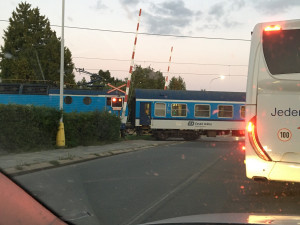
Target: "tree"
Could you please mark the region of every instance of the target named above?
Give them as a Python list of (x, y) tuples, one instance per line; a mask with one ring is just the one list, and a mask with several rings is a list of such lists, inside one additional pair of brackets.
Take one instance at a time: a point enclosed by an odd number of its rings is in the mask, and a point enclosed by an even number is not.
[(168, 89), (171, 90), (186, 90), (186, 85), (182, 77), (180, 75), (178, 78), (174, 77), (172, 77), (168, 86)]
[(110, 71), (106, 70), (108, 71), (99, 70), (98, 74), (102, 77), (102, 81), (103, 85), (105, 85), (106, 88), (111, 88), (106, 85), (109, 83), (115, 86), (119, 86), (126, 83), (122, 80), (111, 76)]
[(156, 73), (153, 68), (147, 67), (148, 68), (143, 68), (140, 66), (135, 66), (135, 68), (132, 74), (131, 81), (131, 89), (139, 88), (146, 89), (163, 89), (164, 87), (164, 79), (163, 75), (160, 71), (156, 71)]
[(135, 91), (136, 88), (147, 89), (163, 89), (164, 87), (164, 79), (163, 74), (159, 71), (155, 72), (153, 68), (148, 67), (143, 69), (140, 65), (136, 65), (133, 72), (131, 76), (131, 81), (128, 104), (129, 112), (130, 117), (134, 116), (133, 115), (132, 101)]
[(102, 82), (105, 84), (110, 83), (113, 81), (113, 78), (112, 78), (109, 70), (103, 71), (104, 70), (99, 70), (98, 75), (102, 78)]
[(77, 82), (77, 86), (81, 88), (83, 87), (81, 86), (85, 86), (87, 82), (84, 76), (82, 79), (82, 80)]
[[(32, 9), (30, 4), (21, 2), (18, 6), (15, 11), (13, 11), (12, 16), (9, 20), (9, 26), (4, 32), (4, 46), (1, 46), (1, 60), (0, 65), (1, 71), (0, 78), (5, 79), (38, 80), (43, 80), (60, 81), (60, 41), (57, 37), (55, 31), (51, 30), (49, 21), (45, 16), (41, 15), (38, 8), (34, 8)], [(65, 83), (75, 84), (73, 71), (74, 67), (71, 51), (65, 47), (64, 52), (64, 67), (65, 75), (64, 79)]]
[(86, 86), (86, 87), (94, 89), (94, 88), (99, 89), (108, 89), (112, 88), (107, 85), (109, 83), (113, 85), (114, 86), (119, 86), (126, 83), (124, 81), (114, 77), (111, 77), (110, 71), (109, 70), (103, 71), (101, 68), (98, 72), (98, 74), (96, 73), (91, 73), (80, 68), (76, 68), (76, 70), (80, 73), (82, 72), (90, 75), (90, 81), (86, 81), (86, 80), (83, 76), (83, 79), (76, 84), (79, 86)]

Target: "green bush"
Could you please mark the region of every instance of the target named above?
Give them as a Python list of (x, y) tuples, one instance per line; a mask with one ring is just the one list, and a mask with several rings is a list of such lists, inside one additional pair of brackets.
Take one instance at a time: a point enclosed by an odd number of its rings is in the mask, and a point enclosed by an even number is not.
[[(28, 151), (55, 148), (56, 142), (56, 137), (58, 130), (58, 123), (62, 113), (58, 110), (53, 108), (32, 106), (16, 105), (4, 105), (0, 104), (0, 148), (1, 148), (7, 151)], [(66, 143), (67, 147), (72, 147), (80, 145), (87, 145), (96, 144), (100, 142), (109, 142), (118, 140), (120, 136), (120, 130), (121, 120), (116, 116), (105, 112), (93, 111), (95, 112), (76, 113), (78, 112), (68, 113), (64, 113), (63, 116)]]
[(69, 113), (64, 113), (64, 121), (66, 144), (68, 147), (72, 147), (80, 145), (86, 145), (95, 144), (101, 142), (108, 142), (118, 140), (120, 136), (120, 128), (121, 122), (118, 117), (107, 112), (95, 111), (91, 112), (75, 113), (77, 112)]
[(31, 106), (17, 105), (4, 105), (0, 104), (0, 144), (2, 148), (8, 151), (24, 151), (45, 148), (54, 147), (56, 140), (56, 135), (58, 128), (58, 121), (60, 117), (61, 113), (57, 110), (52, 108)]

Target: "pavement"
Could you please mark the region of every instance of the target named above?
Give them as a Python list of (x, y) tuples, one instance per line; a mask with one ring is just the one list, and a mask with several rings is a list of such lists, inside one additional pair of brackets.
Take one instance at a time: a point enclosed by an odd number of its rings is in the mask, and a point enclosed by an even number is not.
[[(72, 148), (57, 149), (25, 153), (0, 153), (0, 169), (7, 174), (12, 175), (19, 175), (40, 170), (82, 162), (99, 158), (107, 157), (141, 150), (163, 145), (173, 145), (183, 143), (183, 139), (177, 138), (179, 139), (171, 139), (166, 141), (146, 140), (125, 140), (115, 143), (97, 146), (80, 146)], [(221, 136), (214, 138), (208, 138), (202, 136), (201, 141), (232, 141), (245, 140), (242, 138), (237, 138), (225, 136)]]
[(26, 173), (54, 167), (62, 166), (94, 159), (132, 152), (161, 145), (167, 145), (174, 144), (181, 141), (169, 141), (135, 140), (125, 140), (118, 142), (104, 145), (96, 146), (80, 146), (73, 148), (57, 149), (34, 152), (24, 153), (12, 153), (8, 154), (2, 153), (0, 156), (0, 168), (7, 174), (14, 175), (18, 175)]

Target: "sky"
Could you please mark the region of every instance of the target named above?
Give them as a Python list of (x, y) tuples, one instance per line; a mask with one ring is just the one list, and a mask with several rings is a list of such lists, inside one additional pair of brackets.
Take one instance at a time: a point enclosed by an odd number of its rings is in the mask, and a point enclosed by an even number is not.
[[(160, 71), (169, 78), (181, 76), (184, 80), (188, 90), (231, 91), (240, 92), (246, 92), (247, 70), (250, 47), (251, 32), (255, 24), (262, 22), (299, 19), (300, 5), (300, 0), (153, 0), (149, 1), (143, 0), (65, 0), (65, 46), (71, 50), (74, 64), (76, 68), (83, 68), (87, 71), (96, 73), (100, 70), (109, 70), (112, 76), (121, 79), (127, 78), (134, 44), (135, 33), (137, 25), (139, 10), (142, 9), (135, 53), (135, 64), (144, 67), (150, 66), (156, 71)], [(33, 8), (38, 7), (41, 14), (46, 16), (50, 21), (50, 25), (62, 25), (62, 0), (26, 0)], [(17, 0), (1, 0), (0, 15), (0, 46), (4, 44), (3, 35), (8, 25), (7, 21), (21, 1)], [(89, 81), (89, 76), (74, 71), (76, 82), (84, 77)], [(61, 27), (52, 26), (59, 38), (61, 35)], [(168, 73), (169, 60), (171, 56), (170, 68)], [(171, 55), (171, 46), (174, 50)], [(220, 79), (222, 75), (226, 79)]]

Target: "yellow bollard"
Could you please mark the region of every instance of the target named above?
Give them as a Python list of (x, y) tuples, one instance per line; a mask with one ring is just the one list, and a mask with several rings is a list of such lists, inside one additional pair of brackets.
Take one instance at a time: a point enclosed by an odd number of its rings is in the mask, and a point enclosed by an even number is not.
[(64, 123), (60, 121), (59, 124), (58, 132), (57, 134), (56, 141), (56, 145), (59, 147), (65, 147), (65, 136), (64, 127)]

